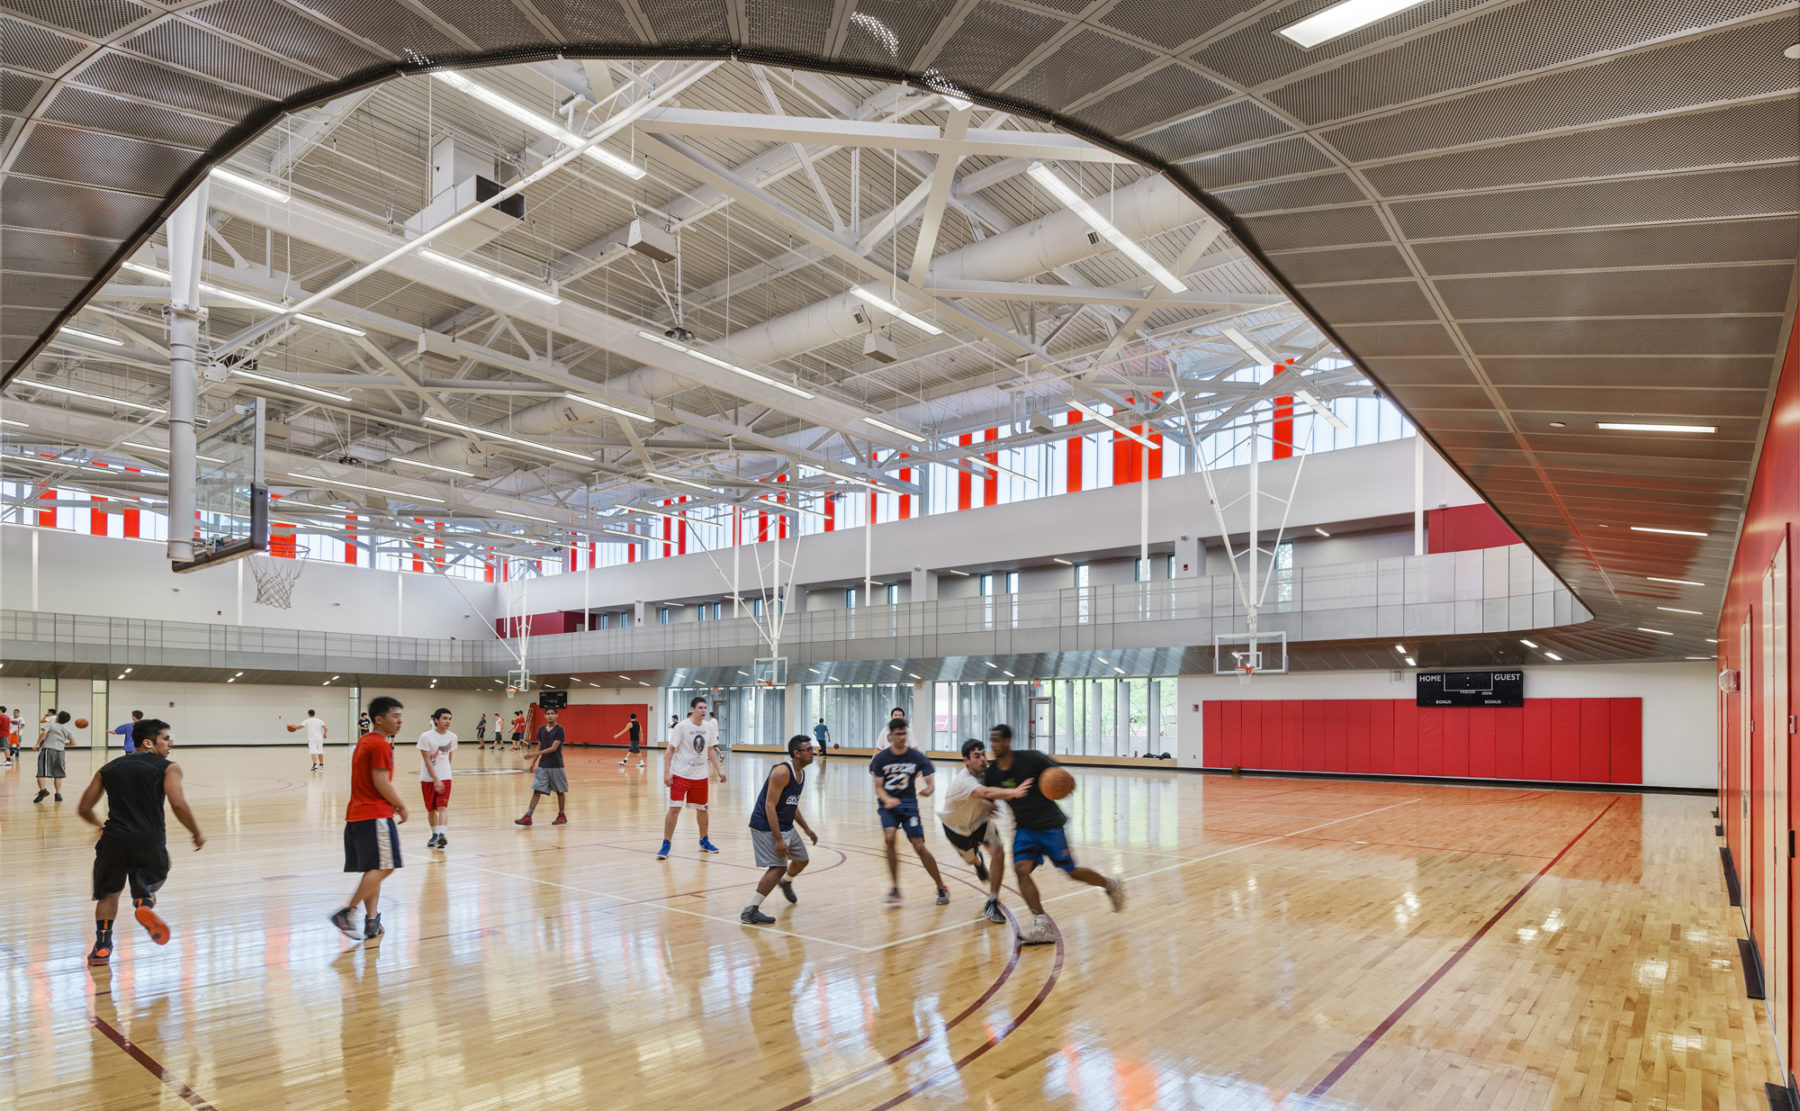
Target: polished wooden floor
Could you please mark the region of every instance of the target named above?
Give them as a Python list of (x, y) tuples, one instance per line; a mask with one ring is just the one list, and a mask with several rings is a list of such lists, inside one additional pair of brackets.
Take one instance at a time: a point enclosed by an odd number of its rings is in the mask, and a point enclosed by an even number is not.
[(175, 939), (160, 949), (126, 921), (111, 970), (89, 970), (91, 831), (73, 811), (96, 757), (72, 751), (66, 802), (33, 806), (31, 777), (12, 768), (0, 783), (0, 1106), (27, 1108), (823, 1108), (1766, 1107), (1761, 1086), (1776, 1073), (1760, 1005), (1746, 1000), (1707, 798), (1085, 770), (1069, 809), (1077, 859), (1128, 876), (1130, 905), (1115, 916), (1102, 892), (1043, 875), (1061, 944), (1019, 950), (1011, 929), (976, 921), (982, 898), (934, 829), (955, 897), (940, 909), (916, 863), (907, 865), (904, 907), (890, 910), (870, 787), (858, 761), (839, 758), (808, 786), (803, 807), (823, 838), (793, 908), (773, 896), (774, 927), (738, 923), (756, 876), (744, 821), (768, 758), (738, 753), (714, 804), (719, 857), (702, 857), (686, 815), (669, 862), (655, 861), (663, 804), (656, 779), (601, 752), (571, 754), (571, 824), (514, 827), (529, 790), (515, 754), (459, 752), (449, 852), (429, 853), (422, 820), (402, 827), (406, 867), (387, 884), (385, 945), (350, 945), (325, 922), (351, 885), (340, 870), (347, 753), (333, 745), (327, 774), (309, 774), (303, 749), (176, 751), (210, 843), (197, 855), (173, 835), (174, 871), (160, 903)]

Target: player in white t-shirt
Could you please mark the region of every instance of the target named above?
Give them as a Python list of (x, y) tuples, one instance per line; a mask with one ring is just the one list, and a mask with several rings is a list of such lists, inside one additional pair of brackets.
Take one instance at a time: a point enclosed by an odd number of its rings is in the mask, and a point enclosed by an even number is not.
[(704, 696), (691, 699), (689, 715), (672, 726), (665, 749), (663, 781), (670, 791), (670, 805), (665, 818), (664, 837), (657, 855), (658, 860), (665, 860), (671, 852), (671, 841), (683, 803), (695, 809), (702, 852), (716, 853), (720, 851), (708, 838), (709, 769), (716, 771), (721, 785), (728, 780), (719, 756), (716, 723), (707, 719), (708, 703)]
[(306, 717), (301, 724), (304, 732), (307, 748), (312, 760), (311, 770), (315, 771), (324, 770), (324, 746), (329, 731), (324, 722), (316, 717), (315, 711), (309, 709)]
[(433, 727), (421, 734), (417, 746), (420, 752), (422, 766), (420, 776), (422, 792), (432, 831), (427, 848), (447, 848), (447, 812), (452, 786), (451, 754), (456, 747), (458, 738), (450, 729), (453, 714), (446, 708), (439, 708), (432, 716)]
[[(989, 883), (990, 895), (982, 915), (989, 921), (1003, 924), (1007, 920), (998, 903), (1004, 875), (1005, 850), (999, 826), (997, 799), (1005, 797), (1011, 792), (984, 786), (982, 780), (988, 761), (984, 743), (977, 739), (968, 739), (962, 746), (963, 765), (952, 778), (941, 805), (939, 815), (946, 838), (965, 861), (973, 866), (979, 878)], [(985, 863), (980, 849), (987, 846), (992, 862), (991, 870)]]

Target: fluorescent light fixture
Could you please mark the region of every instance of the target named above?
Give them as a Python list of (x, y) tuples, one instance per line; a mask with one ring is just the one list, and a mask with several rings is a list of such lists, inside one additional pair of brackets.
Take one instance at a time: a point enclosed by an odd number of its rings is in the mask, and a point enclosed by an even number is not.
[[(441, 70), (431, 75), (517, 121), (568, 146), (577, 146), (586, 141), (583, 137), (563, 127), (550, 118), (539, 114), (492, 89), (476, 82), (457, 71)], [(585, 156), (633, 180), (645, 178), (647, 171), (625, 159), (592, 145), (583, 152)]]
[(816, 395), (803, 389), (731, 363), (700, 350), (645, 330), (640, 329), (637, 333), (640, 337), (750, 379), (773, 387), (808, 400), (815, 399)]
[(901, 308), (896, 304), (863, 286), (859, 286), (851, 289), (852, 294), (866, 303), (879, 310), (933, 336), (942, 335), (944, 330)]
[(515, 279), (505, 276), (427, 248), (422, 248), (417, 252), (420, 257), (551, 305), (560, 304), (562, 300), (559, 296)]
[(1235, 345), (1248, 357), (1261, 366), (1272, 369), (1273, 364), (1269, 356), (1255, 343), (1235, 328), (1227, 327), (1221, 329), (1221, 335)]
[(899, 665), (894, 665), (890, 664), (890, 669), (897, 671), (904, 671)]
[(70, 327), (66, 326), (59, 328), (59, 333), (90, 341), (117, 347), (125, 346), (124, 341), (111, 337)]
[(563, 396), (567, 399), (596, 408), (646, 423), (655, 423), (655, 418), (626, 408), (609, 403), (600, 401), (570, 392), (566, 392)]
[(301, 392), (341, 402), (350, 403), (353, 399), (346, 395), (307, 385), (285, 381), (281, 379), (233, 367), (231, 371), (232, 376), (243, 378), (272, 386)]
[(1708, 434), (1716, 432), (1716, 427), (1712, 426), (1660, 424), (1601, 422), (1596, 424), (1599, 430), (1618, 431), (1664, 432), (1681, 433), (1701, 433)]
[(1320, 536), (1326, 538), (1330, 538), (1332, 534), (1321, 528), (1315, 527), (1314, 532)]
[(1629, 530), (1637, 532), (1685, 536), (1705, 538), (1709, 536), (1708, 532), (1665, 528), (1638, 526), (1631, 526)]
[(1065, 206), (1079, 216), (1093, 229), (1171, 292), (1184, 292), (1188, 287), (1180, 279), (1116, 227), (1072, 188), (1051, 168), (1040, 162), (1033, 162), (1028, 168), (1028, 174)]
[(1552, 651), (1546, 650), (1544, 655), (1551, 660), (1560, 661), (1564, 658)]
[(289, 194), (281, 190), (222, 167), (216, 167), (210, 172), (210, 176), (283, 204), (288, 203), (290, 198)]
[(1657, 582), (1678, 585), (1684, 585), (1700, 587), (1707, 585), (1703, 582), (1692, 580), (1685, 580), (1652, 576), (1646, 577), (1646, 581)]
[(1052, 557), (1053, 562), (1066, 566), (1074, 566), (1071, 561), (1058, 557)]
[(1685, 656), (1684, 660), (1710, 660), (1715, 657), (1701, 656)]
[(422, 468), (430, 470), (459, 476), (472, 478), (476, 477), (475, 473), (459, 469), (427, 462), (398, 458), (392, 458), (387, 462)]
[(555, 520), (534, 515), (504, 510), (496, 510), (495, 512), (499, 514), (520, 519), (530, 520), (550, 524), (557, 524)]
[[(288, 312), (286, 307), (269, 301), (203, 281), (196, 284), (201, 292), (265, 311), (278, 314)], [(294, 313), (297, 319), (325, 328), (354, 336), (365, 336), (366, 332), (359, 329), (307, 313)], [(125, 262), (123, 269), (166, 282), (172, 281), (169, 272), (134, 262)]]
[(132, 409), (166, 415), (166, 408), (124, 400), (52, 384), (34, 381), (25, 381), (19, 384), (35, 389), (44, 390), (106, 403)]
[(1417, 6), (1425, 0), (1341, 0), (1343, 1), (1280, 29), (1275, 32), (1304, 49), (1310, 49), (1330, 40), (1360, 29), (1387, 17)]
[(1649, 633), (1654, 635), (1667, 636), (1673, 636), (1673, 632), (1646, 627), (1636, 627), (1638, 631)]
[(1037, 485), (1037, 480), (1030, 476), (1001, 465), (989, 462), (978, 456), (966, 456), (963, 460), (977, 466), (993, 472), (1002, 473), (1033, 485)]
[(991, 662), (984, 661), (985, 665), (991, 669), (997, 668), (997, 665)]
[[(170, 451), (166, 448), (134, 441), (122, 441), (119, 446), (124, 447), (150, 451), (155, 453), (167, 455)], [(196, 459), (200, 461), (221, 464), (225, 463), (224, 459), (197, 454)]]
[(813, 516), (823, 519), (827, 517), (825, 513), (792, 503), (776, 503), (772, 497), (759, 495), (757, 499), (768, 504), (771, 509), (778, 512), (791, 512)]
[(1399, 654), (1406, 655), (1407, 650), (1403, 644), (1395, 644), (1395, 649)]
[(946, 569), (948, 573), (960, 576), (961, 577), (970, 577), (971, 573), (953, 568), (951, 569)]
[(910, 679), (918, 680), (921, 678), (918, 674), (914, 673), (908, 673)]
[(28, 423), (8, 418), (0, 418), (0, 426), (10, 426), (24, 428), (29, 427)]
[(689, 524), (717, 528), (724, 528), (724, 523), (707, 519), (690, 517), (685, 515), (650, 508), (628, 505), (619, 507), (629, 513), (635, 513), (648, 514), (672, 520), (685, 522)]
[(1408, 666), (1417, 666), (1415, 659), (1409, 656), (1405, 657), (1405, 661)]
[(697, 482), (656, 472), (645, 471), (645, 477), (657, 482), (678, 484), (690, 487), (709, 493), (714, 493), (712, 488)]
[(1689, 615), (1703, 615), (1703, 611), (1699, 611), (1665, 606), (1658, 606), (1657, 609), (1661, 611)]
[(1114, 671), (1119, 674), (1125, 674), (1124, 668), (1116, 666), (1112, 666)]
[(1292, 397), (1309, 407), (1312, 411), (1333, 427), (1340, 430), (1347, 430), (1347, 424), (1308, 390), (1298, 389), (1293, 392)]
[(1712, 644), (1717, 644), (1720, 642), (1715, 638), (1705, 638), (1706, 642)]
[(1111, 417), (1100, 413), (1096, 410), (1077, 400), (1072, 399), (1069, 403), (1072, 408), (1089, 418), (1135, 441), (1152, 450), (1159, 450), (1160, 446), (1146, 437), (1128, 428)]
[(495, 439), (539, 451), (552, 453), (575, 459), (590, 462), (594, 461), (592, 456), (577, 452), (534, 442), (502, 433), (476, 427), (428, 415), (421, 418), (426, 423), (449, 428), (474, 436)]
[(1016, 677), (1014, 673), (1008, 670), (1003, 670), (1003, 674), (1009, 677)]
[(1535, 649), (1539, 647), (1536, 643), (1528, 639), (1521, 638), (1520, 643), (1527, 647)]
[(922, 443), (926, 437), (920, 433), (901, 428), (884, 420), (873, 417), (866, 416), (862, 418), (863, 422), (893, 434), (914, 443)]
[(443, 499), (379, 487), (333, 478), (287, 473), (285, 477), (309, 484), (317, 488), (337, 488), (341, 487), (367, 491), (414, 501), (420, 501), (443, 505)]

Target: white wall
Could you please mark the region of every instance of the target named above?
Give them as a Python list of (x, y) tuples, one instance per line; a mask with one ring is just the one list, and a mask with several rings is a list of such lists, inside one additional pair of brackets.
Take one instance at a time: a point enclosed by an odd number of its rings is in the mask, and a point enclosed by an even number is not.
[[(1698, 662), (1526, 667), (1526, 698), (1637, 697), (1643, 698), (1643, 783), (1650, 786), (1716, 788), (1716, 667), (1711, 661)], [(1377, 672), (1321, 672), (1258, 676), (1246, 685), (1229, 676), (1182, 676), (1178, 681), (1178, 764), (1197, 768), (1203, 764), (1202, 714), (1195, 707), (1208, 700), (1412, 699), (1416, 691), (1413, 671)]]
[(415, 573), (393, 572), (307, 560), (290, 610), (255, 604), (255, 580), (244, 560), (178, 575), (171, 571), (161, 542), (100, 537), (61, 530), (0, 524), (0, 608), (94, 615), (433, 638), (492, 638), (500, 597), (494, 584)]
[[(869, 567), (877, 581), (908, 583), (912, 568), (1014, 568), (1055, 556), (1092, 564), (1090, 583), (1132, 582), (1131, 561), (1140, 537), (1141, 488), (1134, 484), (875, 525)], [(1407, 440), (1337, 451), (1311, 461), (1297, 488), (1288, 530), (1298, 541), (1320, 525), (1335, 533), (1348, 522), (1390, 530), (1408, 523), (1404, 537), (1386, 539), (1380, 552), (1346, 558), (1411, 553), (1413, 445)], [(534, 582), (529, 607), (534, 612), (583, 608), (617, 610), (638, 601), (715, 599), (731, 593), (731, 553), (726, 551), (650, 560)], [(861, 581), (865, 569), (863, 530), (851, 529), (781, 542), (782, 563), (797, 559), (796, 583), (840, 585), (820, 588), (837, 599), (807, 606), (842, 607), (842, 586)], [(1197, 535), (1216, 545), (1218, 531), (1201, 476), (1182, 475), (1149, 482), (1149, 538), (1154, 552), (1168, 553), (1179, 535)], [(1473, 504), (1482, 500), (1433, 453), (1426, 453), (1426, 506)], [(757, 560), (765, 567), (761, 582), (772, 585), (773, 543), (744, 545), (739, 554), (739, 590), (748, 593), (758, 589)], [(1265, 492), (1286, 493), (1296, 461), (1265, 463), (1261, 469)], [(1217, 475), (1221, 496), (1228, 501), (1246, 482), (1247, 468), (1232, 468)], [(975, 588), (940, 578), (940, 597), (953, 597)], [(1247, 509), (1241, 502), (1226, 516), (1234, 529), (1247, 529)], [(1279, 519), (1266, 511), (1261, 525), (1271, 530)], [(675, 614), (671, 620), (693, 620), (691, 615)]]

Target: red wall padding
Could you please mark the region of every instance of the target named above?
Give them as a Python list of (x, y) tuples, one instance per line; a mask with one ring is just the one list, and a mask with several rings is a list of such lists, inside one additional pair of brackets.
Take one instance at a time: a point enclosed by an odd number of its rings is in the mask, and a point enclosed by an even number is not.
[(1498, 514), (1488, 505), (1482, 503), (1426, 510), (1427, 546), (1430, 553), (1456, 552), (1506, 546), (1519, 543), (1518, 537)]
[[(630, 714), (635, 712), (645, 727), (642, 733), (643, 743), (648, 744), (652, 739), (648, 704), (571, 704), (559, 712), (558, 721), (564, 727), (565, 742), (569, 745), (606, 745), (624, 747), (629, 743), (627, 738), (614, 739), (614, 734), (624, 727)], [(531, 712), (533, 730), (544, 722), (542, 710), (533, 704)]]
[(1642, 780), (1642, 710), (1640, 698), (1529, 699), (1523, 708), (1420, 708), (1410, 700), (1208, 701), (1202, 707), (1204, 765), (1208, 767), (1453, 777), (1460, 778), (1641, 784)]

